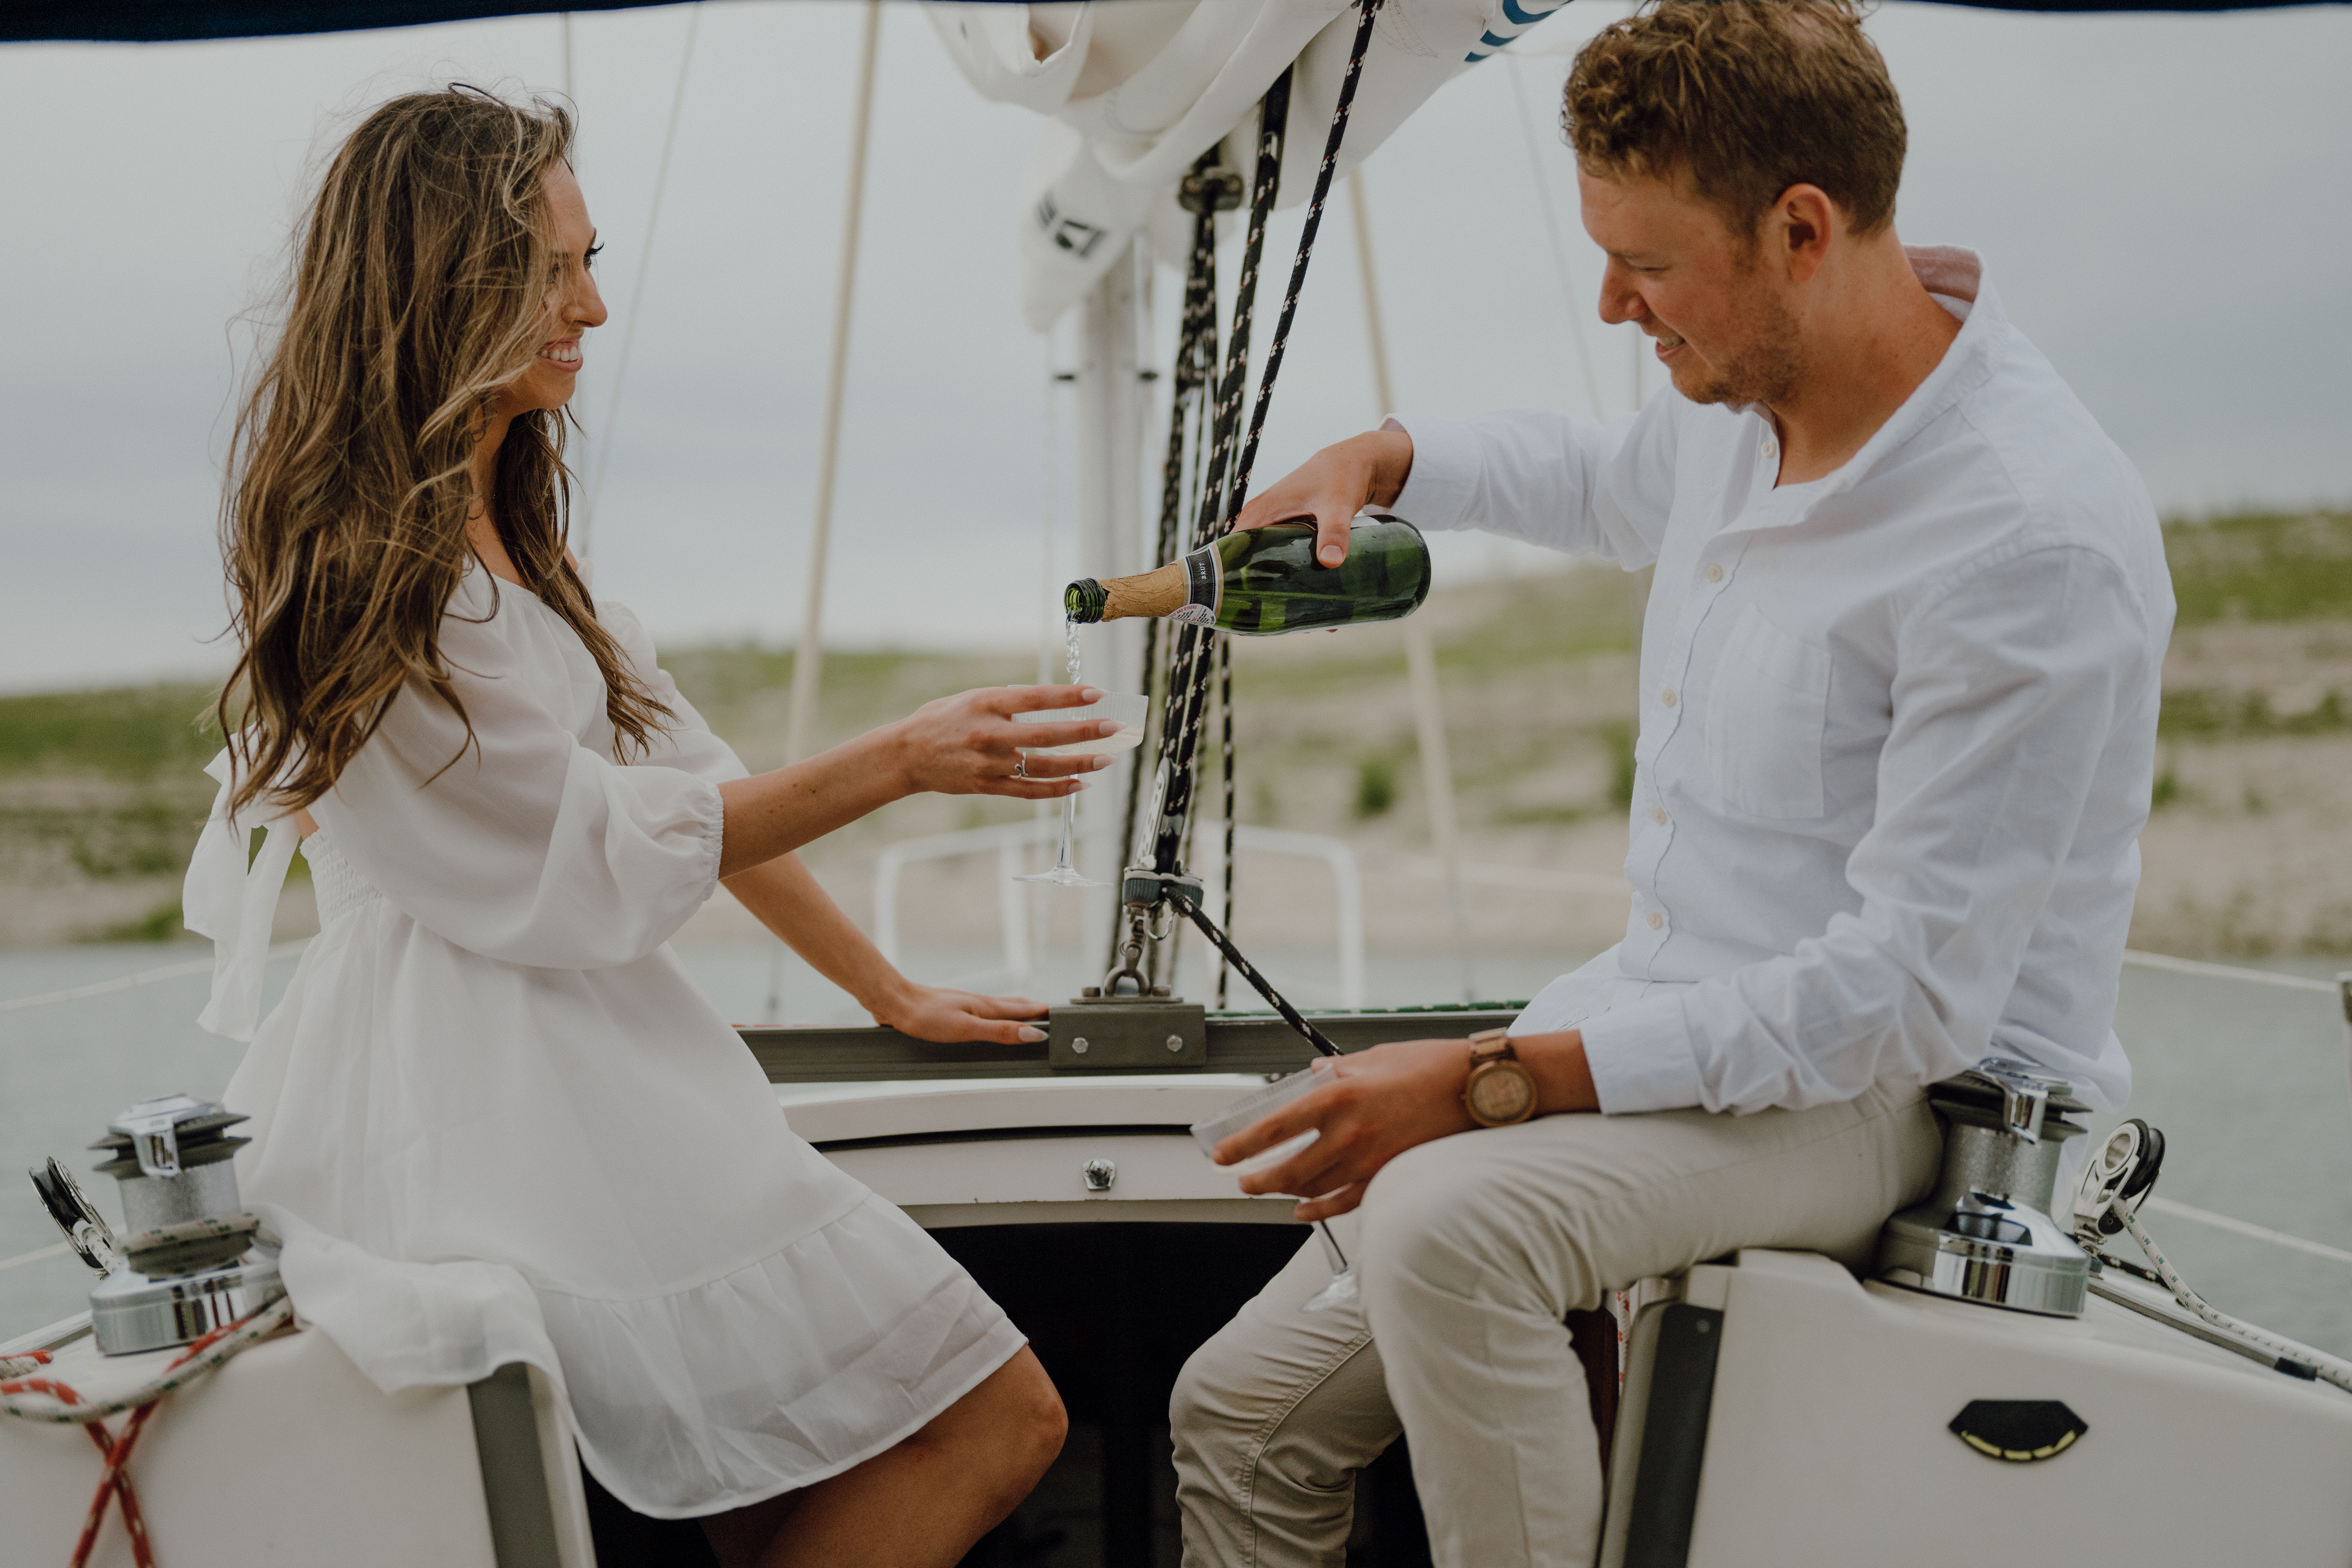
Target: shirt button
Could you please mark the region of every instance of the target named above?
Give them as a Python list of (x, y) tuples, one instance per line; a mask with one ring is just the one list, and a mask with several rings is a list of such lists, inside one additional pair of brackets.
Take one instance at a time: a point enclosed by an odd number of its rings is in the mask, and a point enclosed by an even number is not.
[(1706, 567), (1705, 574), (1708, 583), (1720, 583), (1724, 576), (1724, 571), (1720, 563), (1711, 563)]
[(1650, 816), (1654, 824), (1664, 826), (1668, 820), (1667, 812), (1661, 806), (1653, 806)]
[(1663, 689), (1661, 696), (1662, 704), (1665, 707), (1670, 709), (1675, 706), (1677, 701), (1677, 695), (1675, 689), (1670, 687)]
[(1649, 928), (1654, 931), (1662, 929), (1664, 922), (1664, 918), (1661, 912), (1654, 910), (1648, 913), (1646, 919)]
[(1761, 438), (1759, 447), (1759, 456), (1767, 459), (1773, 459), (1777, 455), (1777, 444), (1773, 436), (1768, 432)]

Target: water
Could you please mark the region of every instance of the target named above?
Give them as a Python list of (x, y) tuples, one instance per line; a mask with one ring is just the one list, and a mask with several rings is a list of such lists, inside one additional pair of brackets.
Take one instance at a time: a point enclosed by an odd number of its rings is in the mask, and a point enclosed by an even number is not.
[[(2137, 1071), (2132, 1110), (2165, 1130), (2169, 1146), (2158, 1194), (2340, 1248), (2352, 1249), (2352, 1124), (2344, 1027), (2333, 995), (2134, 969), (2125, 972), (2117, 1024)], [(129, 1103), (167, 1092), (219, 1095), (244, 1048), (195, 1028), (207, 981), (200, 974), (56, 1006), (0, 1015), (0, 1259), (45, 1247), (58, 1239), (20, 1173), (52, 1153), (74, 1167), (109, 1217), (120, 1220), (111, 1181), (88, 1177), (85, 1147)], [(2219, 1307), (2337, 1354), (2352, 1356), (2352, 1268), (2150, 1211), (2147, 1225), (2189, 1279)], [(0, 1001), (97, 982), (205, 955), (202, 944), (0, 951)], [(1098, 955), (1068, 943), (1044, 973), (1021, 982), (988, 968), (1000, 961), (993, 948), (934, 949), (909, 953), (907, 969), (919, 978), (1058, 1001), (1097, 978)], [(0, 1272), (0, 1338), (69, 1314), (83, 1306), (90, 1277), (68, 1255)], [(724, 1016), (746, 1021), (762, 1016), (772, 947), (749, 942), (681, 947), (678, 954)], [(1370, 955), (1370, 1005), (1395, 1005), (1449, 996), (1458, 977), (1446, 956), (1404, 951)], [(783, 1016), (792, 1023), (863, 1023), (856, 1005), (795, 959), (786, 963)], [(1304, 1006), (1336, 1001), (1336, 958), (1328, 950), (1258, 954), (1273, 979)], [(1585, 954), (1481, 953), (1481, 981), (1496, 994), (1524, 997)], [(271, 964), (269, 1001), (285, 986), (293, 962)]]

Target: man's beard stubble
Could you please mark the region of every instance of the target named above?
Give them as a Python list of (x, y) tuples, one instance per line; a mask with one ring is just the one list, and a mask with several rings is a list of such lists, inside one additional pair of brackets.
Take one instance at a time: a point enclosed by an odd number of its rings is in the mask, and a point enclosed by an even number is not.
[(1677, 389), (1692, 403), (1722, 404), (1738, 407), (1759, 404), (1769, 405), (1786, 402), (1801, 375), (1802, 356), (1795, 314), (1777, 297), (1753, 279), (1738, 312), (1755, 324), (1750, 346), (1693, 385), (1685, 386), (1680, 376), (1675, 379)]

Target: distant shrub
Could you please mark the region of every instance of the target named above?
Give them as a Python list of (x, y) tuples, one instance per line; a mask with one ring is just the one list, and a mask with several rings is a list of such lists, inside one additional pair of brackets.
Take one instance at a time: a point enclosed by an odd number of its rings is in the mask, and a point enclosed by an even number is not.
[(1612, 765), (1610, 797), (1612, 804), (1621, 810), (1629, 809), (1633, 801), (1636, 773), (1634, 752), (1635, 733), (1632, 724), (1621, 721), (1609, 722), (1599, 727), (1599, 732), (1610, 753)]
[(1397, 796), (1397, 778), (1394, 761), (1384, 754), (1363, 759), (1358, 765), (1354, 813), (1360, 818), (1371, 818), (1383, 815), (1394, 805)]
[(182, 903), (176, 899), (159, 905), (139, 919), (110, 926), (100, 932), (98, 940), (121, 942), (163, 942), (176, 940), (185, 935)]
[(2191, 625), (2225, 620), (2274, 621), (2352, 616), (2352, 512), (2282, 513), (2249, 512), (2196, 521), (2175, 520), (2164, 526), (2165, 545), (2178, 606), (2178, 624)]

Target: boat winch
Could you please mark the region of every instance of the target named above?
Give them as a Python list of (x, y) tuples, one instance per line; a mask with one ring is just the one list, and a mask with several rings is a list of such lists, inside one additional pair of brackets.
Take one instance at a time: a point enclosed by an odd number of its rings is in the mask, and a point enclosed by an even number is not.
[(175, 1095), (135, 1104), (118, 1117), (93, 1148), (111, 1156), (95, 1169), (118, 1180), (126, 1231), (118, 1240), (68, 1174), (54, 1162), (32, 1173), (53, 1216), (102, 1277), (90, 1296), (92, 1328), (100, 1350), (113, 1356), (184, 1345), (252, 1315), (284, 1295), (274, 1250), (257, 1246), (259, 1221), (241, 1206), (232, 1157), (251, 1140), (227, 1132), (247, 1119), (217, 1103)]
[(1927, 1199), (1892, 1216), (1880, 1235), (1874, 1272), (1888, 1283), (1960, 1300), (2054, 1317), (2082, 1315), (2091, 1268), (2088, 1254), (2050, 1213), (2063, 1142), (2086, 1131), (2069, 1116), (2090, 1111), (2066, 1081), (2020, 1063), (1997, 1059), (1930, 1088), (1928, 1100), (1946, 1128), (1943, 1163), (1937, 1185)]

